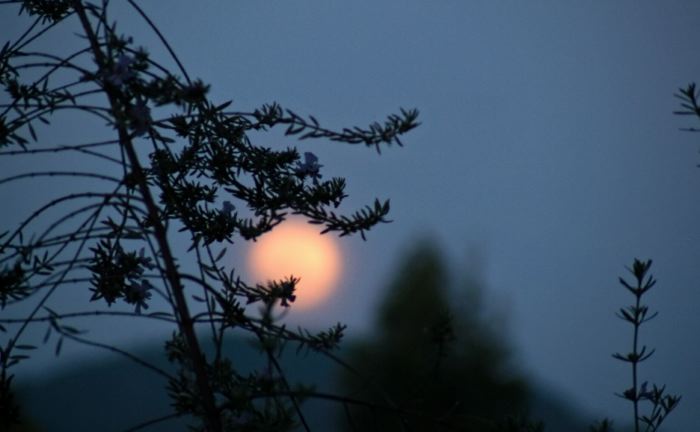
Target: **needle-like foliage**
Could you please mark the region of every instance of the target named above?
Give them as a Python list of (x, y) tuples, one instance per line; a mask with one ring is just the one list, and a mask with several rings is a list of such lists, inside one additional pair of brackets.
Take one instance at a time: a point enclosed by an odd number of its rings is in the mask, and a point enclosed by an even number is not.
[[(171, 417), (187, 416), (196, 430), (283, 430), (307, 425), (299, 405), (304, 393), (293, 388), (276, 358), (286, 342), (322, 352), (332, 350), (342, 338), (344, 326), (338, 325), (316, 335), (305, 330), (291, 331), (274, 319), (276, 308), (294, 307), (296, 277), (254, 285), (241, 280), (230, 266), (222, 264), (227, 245), (257, 239), (293, 214), (302, 215), (328, 233), (364, 235), (377, 224), (388, 221), (389, 201), (377, 201), (348, 215), (338, 209), (346, 196), (344, 178), (323, 177), (317, 156), (307, 151), (302, 157), (296, 147), (264, 147), (251, 142), (251, 134), (282, 128), (289, 138), (325, 140), (345, 144), (360, 144), (377, 150), (400, 142), (400, 137), (417, 126), (417, 110), (405, 110), (366, 127), (350, 127), (337, 131), (325, 127), (313, 116), (302, 116), (273, 102), (247, 112), (233, 110), (232, 101), (214, 101), (204, 81), (192, 79), (162, 34), (134, 0), (125, 2), (153, 31), (177, 67), (170, 71), (110, 20), (110, 2), (28, 0), (3, 4), (4, 12), (28, 15), (31, 21), (28, 30), (0, 48), (0, 83), (7, 96), (0, 102), (0, 158), (54, 156), (52, 168), (71, 158), (80, 158), (82, 170), (41, 170), (0, 178), (0, 185), (15, 187), (25, 180), (80, 179), (75, 188), (41, 205), (15, 228), (0, 235), (0, 307), (5, 309), (22, 302), (34, 302), (27, 317), (1, 319), (6, 336), (0, 348), (0, 416), (5, 428), (19, 417), (12, 389), (12, 368), (37, 347), (21, 343), (29, 326), (48, 325), (45, 343), (53, 343), (58, 355), (65, 340), (113, 350), (164, 376), (174, 409)], [(103, 316), (164, 321), (173, 325), (173, 336), (165, 346), (175, 372), (159, 369), (122, 350), (90, 339), (88, 334), (65, 323), (72, 317)], [(268, 364), (249, 374), (237, 370), (234, 361), (222, 355), (223, 337), (233, 331), (249, 333), (268, 354)], [(66, 114), (72, 127), (89, 130), (90, 121), (105, 126), (112, 139), (57, 145), (49, 139), (52, 127), (66, 128)], [(33, 46), (67, 25), (81, 46), (68, 55), (41, 51)], [(48, 308), (51, 299), (67, 291), (83, 290), (85, 303), (96, 308), (74, 314)], [(214, 353), (205, 353), (200, 340), (205, 329), (216, 344)], [(183, 251), (177, 248), (181, 238), (188, 242)]]

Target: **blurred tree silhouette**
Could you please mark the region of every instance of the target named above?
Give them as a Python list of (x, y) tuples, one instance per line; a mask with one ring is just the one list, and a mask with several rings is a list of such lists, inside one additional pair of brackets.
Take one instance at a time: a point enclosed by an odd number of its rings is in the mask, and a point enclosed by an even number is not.
[[(374, 401), (378, 406), (388, 399), (396, 406), (394, 413), (369, 407), (353, 407), (342, 420), (344, 426), (356, 430), (403, 430), (403, 423), (411, 424), (410, 430), (451, 430), (490, 431), (503, 426), (502, 421), (510, 416), (521, 414), (527, 409), (527, 387), (525, 381), (509, 368), (509, 352), (503, 340), (496, 333), (496, 329), (484, 321), (480, 285), (473, 277), (460, 284), (457, 292), (452, 293), (450, 279), (438, 249), (431, 243), (423, 242), (407, 254), (397, 271), (380, 309), (371, 339), (348, 346), (349, 360), (368, 380), (360, 383), (355, 377), (344, 374), (341, 378), (341, 385), (352, 398)], [(524, 423), (522, 429), (514, 429), (509, 426), (502, 430), (530, 430)]]

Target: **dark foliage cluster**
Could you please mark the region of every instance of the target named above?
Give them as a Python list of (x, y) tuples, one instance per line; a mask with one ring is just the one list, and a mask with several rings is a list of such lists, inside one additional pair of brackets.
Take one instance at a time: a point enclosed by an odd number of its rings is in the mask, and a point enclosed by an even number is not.
[[(276, 321), (276, 308), (294, 307), (297, 279), (293, 276), (263, 284), (248, 284), (222, 261), (230, 243), (255, 240), (294, 214), (303, 216), (325, 233), (365, 235), (375, 225), (388, 221), (389, 201), (377, 201), (348, 215), (338, 209), (346, 197), (344, 179), (323, 177), (317, 155), (295, 149), (262, 147), (251, 142), (249, 135), (282, 127), (287, 137), (361, 144), (378, 150), (390, 144), (402, 145), (399, 137), (417, 126), (417, 110), (406, 110), (365, 127), (351, 127), (336, 131), (323, 127), (314, 116), (305, 117), (272, 102), (250, 112), (232, 111), (232, 101), (214, 102), (209, 96), (209, 85), (190, 77), (163, 35), (134, 0), (126, 3), (151, 28), (177, 66), (177, 73), (166, 68), (128, 36), (121, 34), (109, 15), (109, 2), (27, 0), (8, 3), (31, 20), (28, 30), (14, 40), (7, 41), (0, 51), (0, 83), (8, 99), (0, 104), (0, 156), (7, 157), (53, 154), (59, 167), (62, 156), (82, 155), (114, 166), (114, 170), (90, 170), (89, 162), (83, 171), (35, 171), (0, 179), (0, 184), (12, 184), (30, 179), (64, 178), (85, 180), (81, 187), (40, 206), (12, 231), (0, 236), (0, 307), (5, 308), (24, 301), (34, 301), (30, 314), (22, 318), (2, 318), (7, 336), (0, 352), (0, 416), (6, 426), (19, 418), (13, 396), (11, 367), (28, 358), (23, 352), (37, 347), (20, 343), (29, 325), (47, 324), (45, 344), (57, 336), (57, 355), (65, 339), (117, 352), (166, 377), (174, 411), (171, 417), (188, 417), (196, 430), (285, 430), (306, 424), (298, 404), (309, 392), (288, 382), (277, 358), (289, 343), (301, 350), (328, 352), (339, 344), (345, 327), (339, 324), (324, 332), (292, 331)], [(175, 372), (159, 369), (123, 350), (89, 339), (84, 331), (63, 324), (67, 319), (86, 316), (139, 317), (172, 323), (176, 329), (165, 350)], [(114, 140), (42, 146), (58, 113), (74, 113), (80, 123), (92, 118), (114, 130)], [(247, 332), (268, 355), (268, 365), (243, 375), (222, 352), (223, 337), (231, 331)], [(33, 49), (33, 43), (61, 26), (75, 25), (84, 46), (65, 56)], [(50, 297), (84, 286), (87, 300), (99, 309), (63, 314), (47, 307)], [(199, 340), (202, 330), (208, 329), (217, 346), (214, 353), (203, 353)], [(173, 236), (187, 236), (188, 250), (174, 250)], [(194, 275), (184, 270), (184, 259), (192, 259), (198, 270)], [(154, 297), (163, 300), (170, 308), (152, 311)], [(124, 302), (133, 312), (111, 309)], [(46, 217), (54, 220), (46, 226), (38, 221)]]

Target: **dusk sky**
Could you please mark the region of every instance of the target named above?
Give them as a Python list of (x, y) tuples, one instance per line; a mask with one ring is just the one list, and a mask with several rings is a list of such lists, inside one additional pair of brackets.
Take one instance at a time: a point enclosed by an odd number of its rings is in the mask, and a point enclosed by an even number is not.
[[(700, 78), (699, 1), (358, 1), (349, 2), (316, 0), (276, 2), (235, 1), (219, 2), (140, 1), (172, 45), (190, 74), (211, 84), (210, 96), (216, 101), (234, 100), (233, 109), (247, 112), (273, 100), (300, 114), (312, 114), (327, 127), (364, 126), (402, 108), (419, 108), (421, 126), (404, 137), (404, 147), (384, 147), (380, 156), (372, 149), (319, 140), (298, 142), (276, 133), (251, 135), (252, 142), (277, 148), (292, 146), (317, 154), (325, 175), (346, 177), (349, 197), (342, 209), (351, 211), (378, 198), (391, 200), (393, 222), (370, 230), (366, 240), (343, 237), (344, 273), (336, 295), (322, 308), (289, 319), (316, 327), (346, 322), (352, 335), (367, 331), (383, 288), (405, 252), (427, 237), (444, 249), (456, 278), (475, 271), (485, 285), (488, 303), (515, 349), (518, 367), (594, 416), (608, 416), (623, 422), (630, 417), (628, 403), (612, 395), (629, 387), (629, 369), (610, 354), (631, 349), (631, 327), (614, 317), (615, 311), (634, 300), (617, 282), (635, 258), (655, 260), (652, 271), (659, 281), (646, 300), (660, 316), (642, 329), (643, 343), (658, 349), (654, 357), (642, 366), (642, 375), (684, 397), (665, 425), (669, 431), (699, 430), (700, 383), (698, 331), (700, 327), (700, 135), (679, 131), (680, 127), (697, 126), (697, 119), (672, 115), (680, 102), (672, 96), (678, 88)], [(116, 2), (112, 15), (121, 30), (170, 65), (153, 34), (127, 5)], [(0, 224), (16, 224), (32, 205), (56, 195), (50, 187), (35, 196), (3, 185), (0, 198), (12, 204), (0, 217)], [(20, 34), (23, 21), (2, 7), (2, 39)], [(0, 173), (30, 170), (35, 162), (0, 158)], [(76, 43), (75, 26), (45, 44), (59, 48)], [(232, 246), (231, 265), (242, 267), (247, 251), (242, 241)], [(114, 339), (131, 341), (146, 332), (127, 327)], [(70, 308), (72, 300), (56, 300), (56, 307)], [(72, 126), (58, 136), (79, 133)]]

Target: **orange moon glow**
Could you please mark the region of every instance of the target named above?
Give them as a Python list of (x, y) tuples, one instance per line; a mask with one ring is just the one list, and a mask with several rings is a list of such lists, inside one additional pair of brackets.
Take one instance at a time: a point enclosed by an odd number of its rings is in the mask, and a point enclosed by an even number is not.
[(298, 219), (289, 219), (261, 237), (253, 245), (248, 258), (248, 266), (255, 280), (260, 283), (287, 278), (291, 275), (301, 279), (295, 288), (296, 300), (292, 305), (292, 309), (308, 309), (318, 305), (328, 298), (335, 288), (341, 272), (341, 256), (339, 248), (334, 238), (327, 235), (321, 235), (319, 227)]

